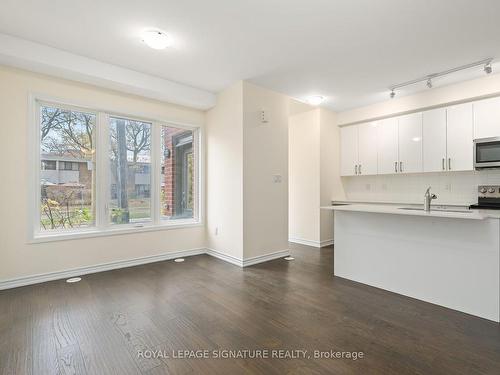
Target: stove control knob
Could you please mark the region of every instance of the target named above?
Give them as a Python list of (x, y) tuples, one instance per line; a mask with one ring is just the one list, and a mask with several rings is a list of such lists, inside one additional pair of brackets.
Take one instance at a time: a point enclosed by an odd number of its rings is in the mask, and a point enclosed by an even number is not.
[(491, 193), (495, 193), (495, 189), (492, 187), (488, 189), (488, 192)]
[(484, 193), (483, 194), (487, 192), (487, 189), (483, 187), (480, 189), (480, 193)]

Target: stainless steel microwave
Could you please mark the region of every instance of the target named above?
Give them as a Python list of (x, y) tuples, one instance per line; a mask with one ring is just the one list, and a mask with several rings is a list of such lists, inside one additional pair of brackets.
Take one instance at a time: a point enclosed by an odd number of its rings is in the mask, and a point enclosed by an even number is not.
[(500, 137), (494, 137), (492, 138), (486, 138), (478, 139), (474, 140), (474, 163), (475, 169), (494, 168), (500, 168)]

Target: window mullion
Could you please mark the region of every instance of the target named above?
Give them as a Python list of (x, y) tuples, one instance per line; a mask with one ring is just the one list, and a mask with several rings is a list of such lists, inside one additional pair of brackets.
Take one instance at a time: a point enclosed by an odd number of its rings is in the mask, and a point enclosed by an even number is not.
[(154, 122), (152, 125), (151, 154), (151, 204), (153, 225), (154, 223), (156, 225), (160, 223), (160, 198), (161, 190), (160, 186), (161, 182), (161, 124)]
[(109, 136), (108, 115), (104, 113), (99, 113), (96, 136), (96, 180), (96, 226), (100, 229), (106, 229), (109, 225), (109, 196), (108, 192), (109, 180), (107, 171), (109, 171), (109, 160), (108, 156), (109, 142)]

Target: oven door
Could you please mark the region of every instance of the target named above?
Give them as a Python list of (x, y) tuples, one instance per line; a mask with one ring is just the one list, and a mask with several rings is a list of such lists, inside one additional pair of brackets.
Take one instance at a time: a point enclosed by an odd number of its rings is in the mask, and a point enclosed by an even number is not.
[(488, 138), (478, 139), (474, 140), (474, 164), (476, 169), (489, 168), (500, 168), (500, 137), (496, 137), (494, 138)]

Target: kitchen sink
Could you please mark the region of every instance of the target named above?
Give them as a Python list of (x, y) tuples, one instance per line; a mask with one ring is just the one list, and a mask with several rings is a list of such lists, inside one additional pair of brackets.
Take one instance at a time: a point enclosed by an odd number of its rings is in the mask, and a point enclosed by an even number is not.
[[(464, 213), (472, 213), (472, 211), (463, 209), (451, 209), (435, 208), (431, 208), (431, 212), (435, 211), (440, 212), (445, 212)], [(398, 209), (405, 210), (424, 211), (424, 209), (419, 207), (402, 207)]]

